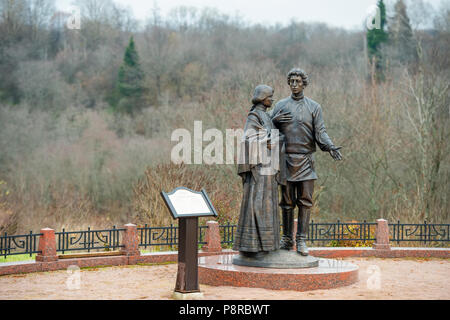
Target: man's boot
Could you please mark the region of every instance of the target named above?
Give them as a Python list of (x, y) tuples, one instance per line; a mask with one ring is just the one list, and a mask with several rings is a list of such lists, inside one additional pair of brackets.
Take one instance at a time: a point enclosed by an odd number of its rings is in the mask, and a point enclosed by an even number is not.
[(308, 256), (308, 249), (306, 243), (308, 232), (310, 215), (310, 211), (308, 207), (301, 206), (299, 209), (299, 213), (297, 229), (296, 240), (297, 248), (297, 252), (304, 256)]
[(294, 220), (293, 213), (293, 209), (282, 209), (283, 234), (280, 243), (280, 249), (289, 250), (291, 250), (293, 246), (293, 224)]

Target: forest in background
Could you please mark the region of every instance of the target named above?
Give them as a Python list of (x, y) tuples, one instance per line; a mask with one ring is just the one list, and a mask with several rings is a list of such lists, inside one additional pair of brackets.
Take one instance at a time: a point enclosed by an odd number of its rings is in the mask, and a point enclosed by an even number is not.
[(203, 130), (214, 128), (221, 130), (242, 128), (251, 105), (251, 96), (256, 85), (264, 83), (275, 88), (275, 101), (290, 95), (285, 75), (293, 66), (299, 66), (309, 73), (310, 83), (304, 94), (322, 104), (328, 133), (336, 145), (342, 146), (343, 162), (334, 162), (328, 153), (316, 152), (318, 179), (316, 186), (313, 219), (317, 221), (374, 220), (381, 217), (404, 222), (449, 222), (450, 167), (449, 150), (450, 2), (444, 1), (437, 12), (420, 0), (378, 2), (382, 15), (382, 29), (349, 31), (319, 23), (302, 23), (301, 19), (277, 26), (252, 25), (239, 18), (222, 14), (213, 9), (177, 8), (163, 18), (156, 6), (145, 23), (138, 22), (129, 11), (108, 0), (83, 0), (77, 2), (81, 9), (81, 29), (67, 29), (68, 14), (56, 11), (52, 0), (0, 0), (0, 232), (17, 233), (44, 227), (77, 229), (89, 226), (103, 228), (130, 222), (157, 226), (173, 223), (158, 193), (183, 185), (195, 189), (206, 188), (219, 214), (219, 222), (237, 222), (242, 186), (234, 165), (175, 165), (170, 162), (171, 134), (174, 129), (185, 128), (192, 131), (195, 119), (203, 121)]

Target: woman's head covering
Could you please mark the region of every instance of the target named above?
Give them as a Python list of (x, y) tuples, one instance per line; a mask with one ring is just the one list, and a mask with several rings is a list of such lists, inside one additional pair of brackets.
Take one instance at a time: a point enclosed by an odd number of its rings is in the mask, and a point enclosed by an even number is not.
[(263, 100), (272, 95), (273, 95), (274, 91), (275, 90), (271, 87), (266, 85), (259, 85), (255, 88), (252, 100), (253, 105), (255, 105), (262, 102)]

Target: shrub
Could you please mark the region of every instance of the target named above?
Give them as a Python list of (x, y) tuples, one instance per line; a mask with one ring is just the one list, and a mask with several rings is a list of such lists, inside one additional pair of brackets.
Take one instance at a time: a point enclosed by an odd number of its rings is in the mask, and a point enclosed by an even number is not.
[[(217, 166), (208, 166), (190, 165), (182, 164), (178, 165), (170, 163), (168, 164), (160, 164), (154, 167), (149, 167), (145, 172), (145, 176), (134, 186), (134, 207), (136, 214), (134, 218), (137, 223), (147, 223), (153, 226), (169, 226), (173, 221), (162, 199), (160, 191), (170, 192), (177, 187), (183, 186), (199, 192), (203, 187), (208, 194), (218, 214), (218, 222), (222, 223), (226, 221), (235, 221), (239, 213), (240, 197), (240, 180), (236, 173), (229, 167), (225, 168)], [(210, 218), (202, 218), (201, 222), (212, 219)]]
[[(353, 225), (348, 225), (348, 230), (344, 230), (345, 236), (349, 240), (334, 240), (330, 241), (327, 245), (329, 247), (371, 247), (374, 242), (373, 240), (367, 241), (359, 240), (355, 240), (361, 237), (360, 232), (361, 234), (361, 225), (358, 225), (358, 221), (350, 221), (350, 223), (356, 223)], [(376, 229), (376, 225), (371, 225), (368, 229), (368, 238), (374, 238)]]

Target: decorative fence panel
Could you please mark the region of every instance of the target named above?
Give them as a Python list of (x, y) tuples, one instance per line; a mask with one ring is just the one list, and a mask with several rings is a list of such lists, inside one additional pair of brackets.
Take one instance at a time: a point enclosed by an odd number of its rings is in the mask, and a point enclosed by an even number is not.
[(146, 248), (157, 246), (165, 246), (172, 247), (178, 245), (178, 227), (171, 224), (169, 227), (149, 227), (147, 224), (143, 227), (139, 227), (137, 228), (140, 241), (138, 246)]
[(430, 243), (441, 243), (450, 242), (450, 224), (430, 224), (425, 221), (421, 224), (403, 224), (399, 221), (395, 224), (389, 224), (390, 234), (390, 241), (398, 243), (403, 242), (417, 242), (425, 244)]
[(122, 233), (126, 230), (114, 227), (112, 229), (96, 230), (92, 230), (89, 228), (85, 231), (65, 231), (65, 228), (60, 232), (55, 232), (56, 242), (56, 251), (62, 253), (74, 251), (85, 251), (89, 252), (93, 251), (106, 251), (115, 250), (123, 247), (121, 241)]
[(313, 244), (317, 242), (327, 242), (327, 244), (336, 245), (342, 245), (343, 240), (350, 243), (357, 242), (365, 244), (375, 240), (375, 235), (376, 223), (362, 221), (364, 222), (341, 222), (338, 220), (334, 223), (316, 223), (312, 220), (309, 227), (307, 240)]
[[(143, 227), (139, 227), (137, 228), (140, 241), (139, 242), (139, 246), (144, 248), (144, 249), (161, 246), (172, 248), (178, 247), (178, 237), (179, 227), (171, 224), (169, 227), (149, 227), (147, 224)], [(207, 226), (199, 226), (198, 231), (198, 244), (202, 245), (206, 244), (206, 234)]]
[(230, 246), (232, 245), (234, 241), (234, 237), (236, 229), (237, 229), (237, 225), (232, 225), (229, 223), (226, 225), (219, 226), (220, 233), (221, 237), (221, 243), (224, 245)]
[(36, 253), (41, 253), (38, 250), (38, 245), (39, 237), (43, 234), (34, 234), (30, 230), (29, 234), (21, 235), (8, 235), (5, 231), (4, 235), (0, 235), (0, 257), (2, 256), (6, 257), (12, 255), (28, 254), (31, 256)]

